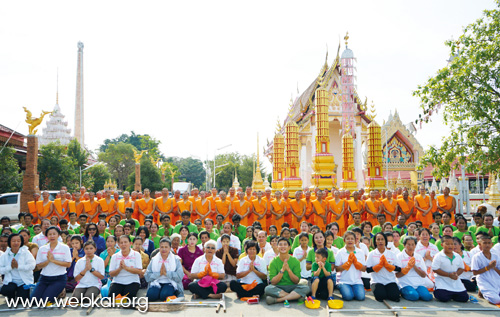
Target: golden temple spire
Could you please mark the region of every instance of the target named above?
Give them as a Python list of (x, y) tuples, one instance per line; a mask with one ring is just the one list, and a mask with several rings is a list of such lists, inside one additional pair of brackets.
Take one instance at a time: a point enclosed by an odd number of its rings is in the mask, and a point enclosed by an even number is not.
[(347, 31), (346, 34), (344, 38), (346, 47), (347, 49), (348, 43), (349, 36)]

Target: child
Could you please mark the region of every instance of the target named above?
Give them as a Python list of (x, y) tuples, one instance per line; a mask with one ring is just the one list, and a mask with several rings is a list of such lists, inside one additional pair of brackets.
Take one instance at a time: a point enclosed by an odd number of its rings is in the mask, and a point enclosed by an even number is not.
[(306, 269), (306, 258), (308, 253), (311, 248), (310, 246), (309, 248), (309, 235), (307, 232), (303, 232), (299, 235), (298, 236), (298, 240), (300, 244), (293, 252), (293, 257), (297, 258), (299, 260), (301, 269), (301, 278), (306, 280), (310, 279), (311, 275), (311, 271)]
[(328, 257), (328, 253), (325, 248), (321, 248), (315, 251), (315, 261), (312, 265), (312, 272), (314, 272), (312, 279), (311, 287), (312, 297), (314, 299), (318, 298), (323, 299), (333, 300), (333, 295), (334, 283), (331, 277), (331, 267), (330, 263), (326, 263)]
[(482, 235), (481, 244), (482, 251), (475, 254), (472, 259), (471, 269), (476, 277), (476, 280), (480, 291), (484, 298), (491, 303), (496, 305), (500, 304), (500, 293), (499, 289), (500, 281), (500, 258), (495, 254), (491, 252), (492, 244), (491, 237), (488, 235)]
[(437, 212), (436, 212), (432, 214), (433, 221), (439, 225), (443, 224), (442, 223), (442, 217), (441, 213)]
[(41, 226), (39, 224), (35, 224), (34, 226), (33, 224), (33, 229), (34, 235), (32, 236), (35, 236), (41, 233), (42, 229), (41, 231)]
[(101, 251), (100, 257), (104, 260), (105, 270), (105, 279), (101, 281), (104, 286), (107, 282), (108, 278), (110, 277), (109, 272), (109, 264), (112, 256), (119, 251), (120, 251), (118, 247), (117, 246), (117, 239), (115, 236), (111, 235), (106, 238), (106, 248), (107, 249), (102, 252)]
[[(72, 230), (68, 228), (68, 221), (65, 219), (61, 219), (59, 222), (59, 226), (61, 230), (62, 231), (66, 231), (70, 234), (72, 235), (76, 233)], [(64, 242), (64, 239), (63, 240)]]
[(69, 220), (68, 228), (74, 231), (80, 225), (77, 222), (77, 218), (78, 218), (76, 213), (74, 212), (70, 212), (69, 215)]
[(67, 275), (66, 292), (72, 292), (77, 284), (74, 278), (74, 273), (73, 275), (75, 265), (77, 261), (81, 258), (85, 256), (85, 252), (83, 248), (83, 241), (80, 236), (74, 235), (71, 239), (70, 251), (72, 258), (71, 266), (67, 270)]
[(67, 230), (62, 230), (61, 233), (61, 238), (64, 244), (66, 244), (69, 246), (71, 247), (70, 243), (69, 245), (67, 244), (67, 243), (68, 237), (72, 237), (71, 236)]
[(216, 223), (217, 221), (216, 228), (219, 231), (217, 232), (222, 232), (223, 226), (224, 216), (220, 214), (219, 213), (216, 217)]
[(83, 214), (81, 214), (78, 218), (78, 224), (80, 225), (73, 230), (76, 232), (74, 233), (83, 235), (85, 231), (85, 224), (87, 223), (87, 219), (88, 219), (87, 215)]
[(291, 240), (293, 241), (298, 234), (298, 230), (295, 228), (291, 228), (290, 230)]

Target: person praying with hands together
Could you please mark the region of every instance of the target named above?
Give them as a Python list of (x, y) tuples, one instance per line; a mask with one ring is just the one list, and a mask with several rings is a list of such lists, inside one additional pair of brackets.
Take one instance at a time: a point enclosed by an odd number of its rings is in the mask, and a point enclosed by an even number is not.
[(200, 298), (205, 299), (209, 298), (218, 299), (222, 297), (222, 295), (227, 289), (226, 283), (219, 281), (225, 278), (224, 264), (220, 259), (215, 256), (217, 243), (213, 240), (209, 240), (204, 244), (205, 254), (197, 258), (192, 265), (190, 278), (195, 281), (190, 283), (188, 287), (193, 295), (193, 298)]

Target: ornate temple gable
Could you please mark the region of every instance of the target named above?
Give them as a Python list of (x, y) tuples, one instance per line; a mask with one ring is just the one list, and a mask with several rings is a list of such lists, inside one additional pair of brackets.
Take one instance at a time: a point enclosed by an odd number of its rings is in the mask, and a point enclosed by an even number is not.
[[(423, 148), (410, 130), (402, 122), (396, 109), (395, 114), (390, 116), (388, 122), (384, 124), (382, 131), (382, 146), (384, 157), (384, 164), (388, 163), (388, 170), (415, 170), (419, 159), (424, 153)], [(388, 152), (386, 148), (385, 139), (386, 134), (388, 137), (387, 144)], [(385, 131), (385, 130), (387, 130), (387, 135)]]

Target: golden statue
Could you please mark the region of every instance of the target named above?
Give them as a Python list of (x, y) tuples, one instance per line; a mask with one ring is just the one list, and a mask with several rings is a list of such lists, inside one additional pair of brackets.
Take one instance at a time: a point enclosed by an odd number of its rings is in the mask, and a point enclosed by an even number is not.
[(165, 174), (166, 169), (167, 171), (168, 166), (167, 164), (163, 164), (160, 168), (162, 175)]
[(159, 157), (156, 161), (151, 157), (150, 159), (152, 164), (156, 167), (157, 167), (160, 160), (160, 159)]
[(26, 113), (26, 118), (25, 122), (29, 124), (29, 133), (30, 135), (34, 135), (38, 132), (35, 128), (41, 124), (43, 120), (43, 119), (47, 114), (51, 114), (53, 112), (46, 111), (42, 111), (40, 118), (33, 118), (32, 115), (31, 111), (29, 111), (26, 107), (22, 107)]
[(139, 164), (142, 157), (145, 152), (147, 152), (147, 150), (142, 150), (138, 155), (138, 153), (134, 148), (133, 152), (134, 150), (134, 155), (135, 163), (138, 164)]

